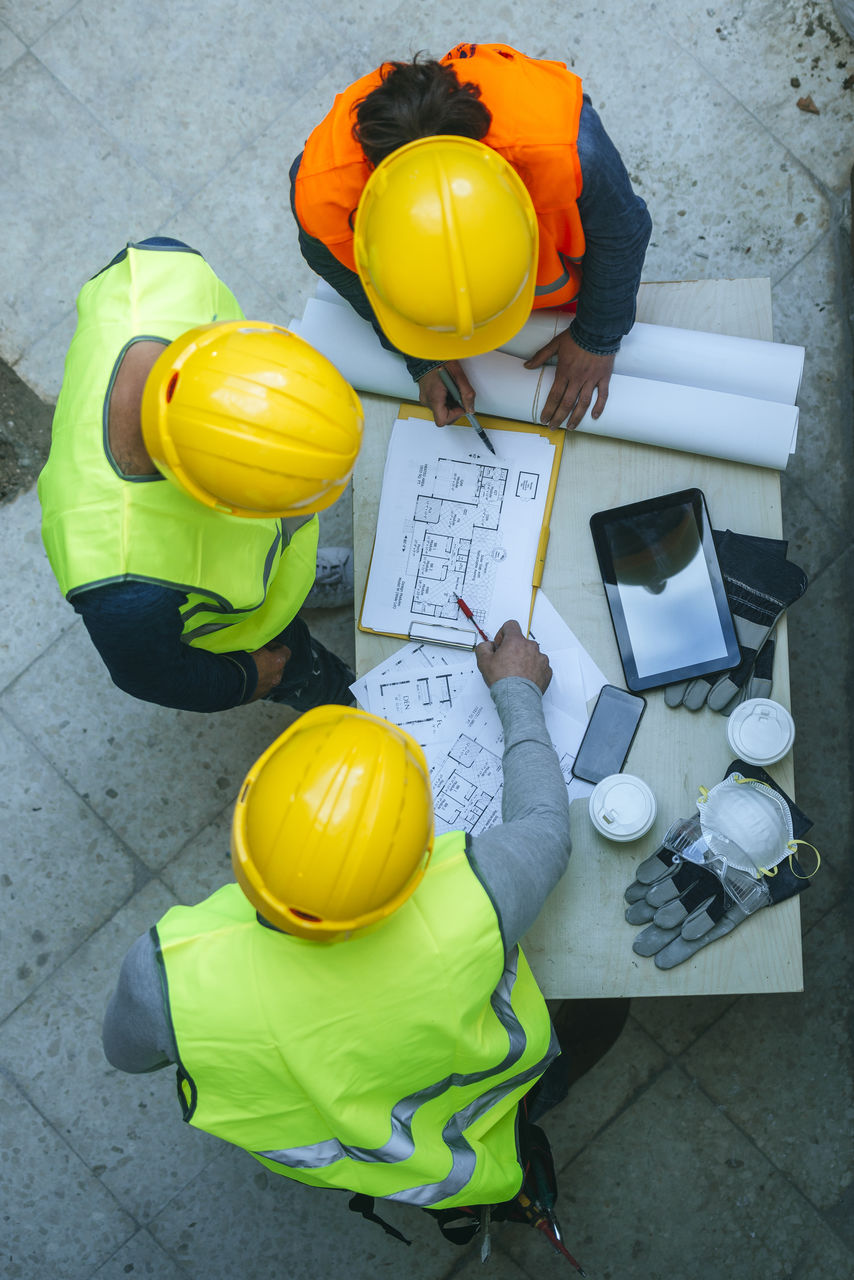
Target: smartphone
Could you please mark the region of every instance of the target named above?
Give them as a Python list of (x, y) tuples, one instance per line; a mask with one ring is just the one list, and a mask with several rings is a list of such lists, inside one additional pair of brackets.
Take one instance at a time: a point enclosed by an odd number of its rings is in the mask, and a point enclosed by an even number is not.
[(644, 698), (612, 685), (604, 685), (600, 692), (572, 768), (574, 777), (596, 784), (607, 776), (621, 772), (646, 705)]

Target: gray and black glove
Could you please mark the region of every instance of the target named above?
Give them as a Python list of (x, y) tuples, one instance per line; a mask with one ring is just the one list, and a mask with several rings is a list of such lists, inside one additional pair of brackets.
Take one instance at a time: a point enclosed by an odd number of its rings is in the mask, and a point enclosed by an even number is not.
[[(778, 865), (775, 875), (758, 879), (734, 868), (727, 868), (722, 879), (713, 866), (699, 865), (682, 857), (696, 843), (703, 844), (698, 817), (678, 821), (670, 828), (661, 847), (638, 867), (635, 881), (625, 890), (627, 922), (647, 926), (635, 939), (632, 950), (642, 957), (653, 957), (656, 967), (667, 970), (685, 961), (709, 943), (727, 935), (758, 909), (776, 904), (804, 890), (809, 883), (795, 857)], [(764, 771), (736, 760), (726, 773), (746, 770), (778, 792), (790, 809), (795, 835), (800, 838), (813, 824)]]
[(805, 592), (808, 582), (806, 574), (796, 565), (786, 559), (787, 542), (724, 531), (713, 530), (716, 548), (741, 652), (741, 661), (734, 670), (668, 686), (665, 690), (665, 702), (669, 707), (683, 706), (695, 711), (705, 705), (728, 716), (745, 697), (769, 697), (774, 659), (774, 628), (786, 609)]

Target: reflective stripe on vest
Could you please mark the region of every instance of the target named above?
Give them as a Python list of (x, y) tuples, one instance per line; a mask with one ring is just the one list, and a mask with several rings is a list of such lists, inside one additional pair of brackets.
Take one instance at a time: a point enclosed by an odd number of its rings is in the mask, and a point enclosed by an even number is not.
[(186, 1120), (246, 1149), (270, 1170), (312, 1185), (336, 1187), (420, 1205), (492, 1202), (512, 1198), (522, 1181), (514, 1137), (517, 1103), (558, 1052), (547, 1011), (524, 956), (517, 948), (505, 959), (495, 912), (466, 857), (464, 834), (457, 832), (438, 839), (428, 871), (412, 898), (377, 928), (327, 946), (263, 928), (237, 886), (231, 885), (195, 908), (174, 907), (157, 925), (156, 937), (180, 1063)]
[(243, 318), (237, 302), (200, 255), (192, 251), (129, 245), (124, 253), (83, 287), (77, 301), (78, 325), (67, 356), (63, 384), (55, 412), (50, 457), (39, 478), (43, 538), (51, 565), (65, 596), (126, 579), (154, 583), (184, 592), (188, 598), (182, 610), (184, 641), (215, 652), (257, 649), (281, 632), (297, 613), (315, 577), (318, 522), (314, 516), (288, 538), (281, 519), (244, 519), (202, 506), (161, 476), (124, 476), (109, 450), (108, 409), (114, 379), (127, 348), (139, 339), (169, 342), (189, 328), (212, 321)]
[[(303, 1147), (261, 1151), (254, 1153), (291, 1169), (322, 1169), (345, 1157), (362, 1162), (396, 1163), (409, 1159), (416, 1149), (412, 1135), (412, 1120), (420, 1106), (452, 1088), (484, 1082), (520, 1061), (528, 1044), (525, 1031), (512, 1009), (511, 996), (517, 973), (518, 953), (516, 948), (491, 998), (492, 1007), (508, 1034), (510, 1042), (507, 1058), (495, 1067), (467, 1075), (452, 1075), (403, 1099), (391, 1109), (392, 1136), (383, 1147), (372, 1149), (344, 1145), (334, 1139)], [(477, 1097), (462, 1111), (452, 1115), (442, 1131), (442, 1137), (452, 1156), (451, 1172), (442, 1181), (403, 1190), (385, 1197), (418, 1206), (433, 1205), (459, 1193), (469, 1183), (474, 1169), (475, 1153), (465, 1138), (464, 1131), (493, 1108), (500, 1099), (538, 1078), (557, 1054), (556, 1040), (553, 1032), (548, 1051), (541, 1060)]]
[[(529, 58), (506, 45), (466, 44), (455, 47), (441, 61), (455, 70), (460, 83), (475, 82), (493, 119), (483, 141), (502, 155), (516, 170), (529, 191), (539, 223), (540, 244), (534, 308), (564, 306), (578, 296), (585, 239), (576, 203), (583, 184), (576, 144), (582, 100), (582, 81), (561, 62)], [(338, 94), (331, 110), (308, 137), (296, 178), (295, 201), (298, 218), (305, 231), (319, 240), (351, 271), (356, 271), (353, 249), (352, 217), (371, 170), (358, 143), (352, 137), (355, 107), (380, 83), (391, 64), (385, 64)]]

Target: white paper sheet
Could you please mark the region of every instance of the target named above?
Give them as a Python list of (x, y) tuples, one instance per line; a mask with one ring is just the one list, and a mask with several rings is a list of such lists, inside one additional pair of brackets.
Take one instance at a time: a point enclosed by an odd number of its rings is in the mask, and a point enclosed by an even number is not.
[[(615, 358), (614, 373), (697, 387), (794, 405), (800, 389), (806, 350), (801, 346), (638, 322), (623, 339)], [(533, 312), (521, 331), (499, 349), (523, 360), (528, 359), (571, 324), (571, 315), (557, 309), (541, 309)], [(347, 307), (347, 301), (324, 280), (318, 280), (315, 296), (324, 301)]]
[(461, 613), (455, 597), (462, 596), (482, 628), (491, 636), (509, 616), (528, 621), (535, 563), (543, 524), (548, 485), (554, 461), (554, 446), (542, 436), (507, 432), (495, 441), (497, 456), (491, 455), (467, 426), (439, 428), (424, 419), (397, 420), (388, 447), (373, 553), (360, 623), (367, 629), (408, 636), (412, 624), (434, 622), (457, 627), (462, 634), (470, 634), (473, 626)]
[(329, 302), (346, 307), (350, 307), (348, 301), (323, 278), (318, 278), (315, 290), (315, 296), (322, 301)]
[[(417, 706), (430, 707), (429, 726), (423, 739), (430, 742), (440, 736), (445, 717), (462, 689), (466, 678), (480, 680), (475, 655), (421, 642), (408, 642), (349, 686), (361, 708), (408, 727), (395, 713), (401, 699), (411, 699), (406, 711), (417, 710), (410, 718), (413, 723), (418, 722)], [(536, 595), (530, 634), (548, 657), (554, 675), (544, 697), (544, 707), (561, 711), (580, 724), (587, 724), (587, 708), (607, 679), (543, 592), (539, 590)], [(411, 694), (407, 686), (434, 677), (440, 677), (432, 683), (423, 684)], [(450, 677), (450, 688), (442, 684), (443, 677)], [(419, 730), (409, 729), (420, 743)], [(433, 685), (439, 689), (438, 696), (433, 693)]]
[[(460, 829), (478, 835), (501, 820), (503, 736), (499, 718), (485, 685), (481, 682), (479, 686), (473, 684), (467, 696), (458, 702), (445, 723), (445, 733), (453, 727), (455, 735), (443, 742), (425, 745), (434, 797), (434, 809), (437, 834)], [(586, 725), (574, 720), (559, 708), (549, 707), (544, 701), (544, 715), (566, 784), (569, 800), (590, 794), (592, 786), (572, 776), (571, 768)]]
[[(437, 832), (461, 829), (477, 834), (501, 820), (503, 735), (498, 714), (476, 666), (475, 656), (420, 643), (407, 643), (350, 686), (360, 706), (407, 729), (423, 746), (430, 770)], [(554, 675), (543, 701), (544, 718), (560, 763), (570, 801), (591, 793), (593, 786), (572, 776), (572, 765), (588, 720), (586, 706), (606, 679), (550, 603), (540, 591), (535, 615), (541, 648), (548, 653)]]
[(469, 689), (474, 678), (480, 677), (472, 654), (467, 661), (450, 666), (415, 668), (404, 662), (384, 671), (376, 668), (351, 687), (361, 706), (405, 729), (423, 746), (440, 739), (445, 721), (462, 695)]
[[(800, 346), (638, 322), (623, 339), (613, 365), (616, 374), (703, 388), (793, 405), (800, 389), (806, 350)], [(546, 309), (534, 312), (518, 334), (500, 349), (525, 361), (570, 325), (571, 316), (564, 312)]]
[[(783, 470), (795, 446), (799, 410), (794, 406), (704, 389), (614, 374), (610, 380), (608, 400), (600, 418), (594, 421), (589, 410), (576, 430), (585, 433), (706, 455)], [(464, 362), (480, 411), (526, 421), (538, 421), (554, 378), (554, 369), (527, 370), (520, 360), (503, 352), (493, 352)]]
[[(615, 374), (611, 378), (608, 401), (600, 418), (594, 422), (588, 410), (577, 431), (669, 448), (784, 470), (797, 441), (798, 410), (795, 406), (706, 388)], [(310, 298), (302, 321), (291, 321), (292, 327), (328, 357), (354, 387), (401, 399), (415, 399), (415, 389), (402, 357), (384, 349), (370, 325), (349, 308)], [(464, 366), (477, 394), (477, 409), (482, 413), (528, 422), (538, 421), (554, 376), (554, 369), (527, 370), (519, 358), (500, 351), (464, 361)]]
[(405, 644), (351, 685), (350, 689), (362, 709), (377, 714), (382, 714), (373, 696), (376, 684), (380, 680), (398, 675), (402, 672), (421, 675), (431, 672), (466, 666), (473, 672), (477, 668), (474, 655), (465, 655), (454, 649), (422, 642), (410, 642)]
[(371, 391), (401, 400), (418, 401), (418, 389), (409, 374), (402, 356), (383, 347), (370, 324), (349, 307), (312, 298), (307, 301), (302, 319), (292, 319), (289, 327), (327, 357), (356, 389)]
[[(546, 699), (554, 696), (566, 701), (565, 709), (577, 719), (586, 721), (586, 710), (579, 714), (576, 710), (580, 702), (585, 707), (596, 696), (607, 678), (541, 589), (536, 593), (530, 631), (530, 636), (538, 641), (541, 650), (548, 656), (555, 675), (556, 688), (547, 690)], [(562, 660), (565, 653), (571, 654), (577, 665), (578, 676), (570, 669), (564, 669)], [(576, 682), (580, 678), (581, 688)]]

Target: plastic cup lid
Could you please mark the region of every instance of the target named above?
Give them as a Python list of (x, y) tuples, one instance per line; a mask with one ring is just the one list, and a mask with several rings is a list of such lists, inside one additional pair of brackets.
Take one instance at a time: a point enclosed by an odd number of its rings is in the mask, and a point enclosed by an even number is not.
[(597, 784), (589, 799), (589, 813), (595, 828), (611, 839), (621, 841), (637, 839), (648, 831), (655, 819), (656, 805), (653, 793), (643, 780), (632, 775), (616, 774), (607, 777)]
[(751, 699), (738, 706), (729, 718), (727, 734), (731, 746), (744, 761), (758, 764), (773, 763), (782, 758), (791, 747), (795, 736), (794, 722), (789, 712), (781, 704), (769, 699)]

